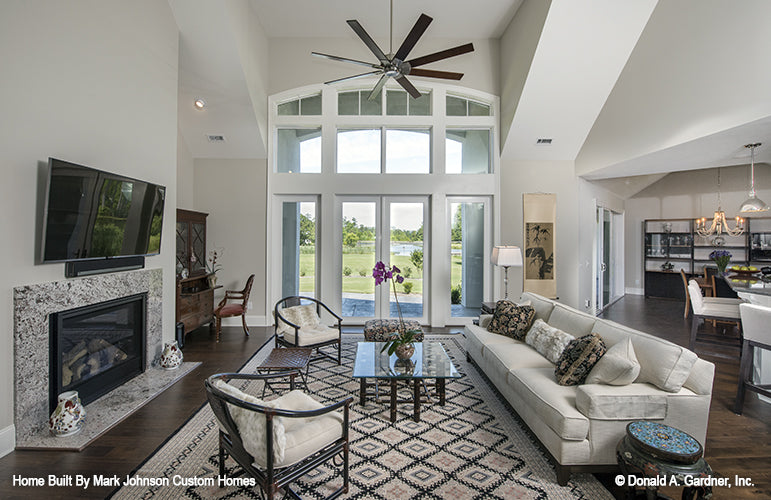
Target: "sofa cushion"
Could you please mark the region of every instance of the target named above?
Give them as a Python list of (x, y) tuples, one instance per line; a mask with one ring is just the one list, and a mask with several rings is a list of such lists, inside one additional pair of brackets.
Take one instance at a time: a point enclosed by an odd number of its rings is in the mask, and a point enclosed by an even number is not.
[(584, 415), (591, 419), (604, 420), (662, 419), (667, 416), (667, 394), (649, 384), (632, 384), (624, 386), (612, 386), (601, 384), (588, 384), (577, 387), (576, 396), (576, 407)]
[[(299, 329), (299, 342), (296, 343), (297, 346), (306, 346), (339, 339), (340, 335), (340, 331), (336, 328), (332, 328), (325, 325), (318, 324), (313, 326), (304, 326)], [(284, 339), (291, 343), (295, 343), (295, 333), (294, 329), (291, 329), (284, 333)]]
[(694, 364), (698, 358), (694, 352), (669, 342), (607, 320), (597, 320), (594, 330), (610, 345), (614, 344), (628, 337), (632, 339), (636, 357), (640, 364), (640, 373), (636, 381), (650, 383), (663, 390), (670, 392), (678, 392), (688, 378)]
[(593, 327), (596, 321), (596, 317), (585, 314), (561, 304), (556, 304), (549, 318), (548, 323), (554, 327), (578, 337), (584, 336), (593, 332)]
[(593, 367), (605, 353), (607, 349), (602, 339), (599, 335), (593, 333), (573, 340), (568, 345), (564, 350), (559, 359), (555, 370), (555, 374), (557, 381), (560, 385), (577, 385), (582, 384)]
[(551, 363), (556, 363), (564, 349), (575, 337), (569, 334), (551, 326), (541, 319), (536, 319), (525, 338), (526, 343), (536, 349), (536, 351), (548, 359)]
[(500, 334), (519, 340), (523, 340), (534, 319), (535, 311), (533, 307), (528, 305), (518, 305), (506, 300), (501, 300), (497, 302), (493, 317), (488, 328), (489, 331)]
[(611, 347), (606, 352), (595, 365), (590, 372), (585, 381), (586, 384), (628, 385), (636, 380), (640, 371), (640, 365), (635, 355), (631, 337), (625, 340), (617, 343)]
[(502, 343), (490, 344), (485, 347), (483, 351), (483, 359), (489, 364), (499, 364), (501, 369), (506, 373), (515, 368), (553, 368), (553, 364), (547, 359), (538, 353), (530, 346), (524, 343), (516, 341), (512, 341), (508, 343)]
[(548, 427), (563, 439), (581, 441), (587, 438), (589, 426), (589, 420), (576, 409), (575, 399), (576, 387), (559, 386), (556, 382), (553, 375), (553, 370), (551, 366), (535, 368), (517, 368), (510, 371), (508, 375), (508, 382), (526, 406), (530, 407)]
[(536, 318), (549, 322), (549, 318), (554, 308), (554, 302), (542, 296), (534, 294), (525, 291), (520, 298), (520, 303), (524, 303), (525, 301), (529, 301), (536, 311)]

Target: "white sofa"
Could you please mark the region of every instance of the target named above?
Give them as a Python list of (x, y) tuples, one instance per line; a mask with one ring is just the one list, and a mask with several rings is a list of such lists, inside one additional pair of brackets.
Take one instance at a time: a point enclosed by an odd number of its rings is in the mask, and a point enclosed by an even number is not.
[(689, 433), (704, 445), (706, 434), (714, 373), (714, 364), (699, 358), (693, 352), (672, 343), (607, 320), (597, 318), (538, 295), (525, 292), (519, 302), (530, 300), (536, 312), (536, 316), (554, 327), (578, 337), (592, 333), (599, 333), (608, 348), (630, 336), (640, 367), (640, 374), (633, 383), (624, 386), (593, 384), (562, 386), (557, 384), (553, 364), (525, 342), (487, 331), (488, 318), (480, 317), (480, 325), (468, 325), (465, 329), (467, 358), (474, 361), (511, 405), (549, 453), (555, 464), (559, 485), (566, 485), (572, 472), (610, 472), (616, 470), (615, 448), (630, 421), (643, 419), (664, 423)]

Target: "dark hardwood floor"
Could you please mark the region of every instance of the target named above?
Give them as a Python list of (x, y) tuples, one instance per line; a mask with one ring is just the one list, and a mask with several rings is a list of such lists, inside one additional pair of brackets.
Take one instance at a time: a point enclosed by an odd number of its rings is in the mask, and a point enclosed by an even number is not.
[[(49, 474), (59, 476), (81, 474), (117, 475), (122, 479), (135, 469), (205, 403), (203, 379), (213, 373), (237, 370), (262, 346), (272, 333), (272, 329), (252, 327), (250, 337), (245, 337), (240, 327), (223, 328), (223, 340), (217, 345), (205, 327), (188, 335), (184, 352), (186, 361), (199, 361), (203, 364), (97, 440), (82, 452), (30, 451), (16, 451), (0, 459), (0, 499), (68, 498), (104, 498), (114, 488), (63, 488), (13, 487), (13, 475), (48, 478)], [(748, 395), (743, 416), (737, 416), (730, 410), (736, 390), (738, 363), (735, 349), (724, 349), (699, 343), (696, 353), (717, 364), (705, 457), (714, 470), (724, 476), (751, 477), (755, 487), (716, 490), (714, 498), (771, 498), (771, 404), (762, 403), (753, 395)], [(691, 322), (682, 317), (682, 302), (627, 296), (609, 308), (603, 316), (687, 347)], [(598, 475), (601, 481), (620, 499), (624, 493), (613, 484), (614, 475)], [(673, 497), (679, 497), (680, 489), (664, 487), (663, 492)], [(436, 333), (443, 333), (449, 329), (432, 329)]]

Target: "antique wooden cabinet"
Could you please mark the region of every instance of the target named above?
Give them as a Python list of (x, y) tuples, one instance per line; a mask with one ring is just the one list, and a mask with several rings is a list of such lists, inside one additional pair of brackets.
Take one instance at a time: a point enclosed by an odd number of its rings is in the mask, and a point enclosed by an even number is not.
[(211, 323), (213, 316), (213, 305), (214, 291), (209, 282), (206, 267), (206, 218), (208, 214), (187, 210), (177, 209), (176, 236), (176, 267), (177, 275), (176, 298), (176, 322), (183, 322), (185, 334), (207, 323)]

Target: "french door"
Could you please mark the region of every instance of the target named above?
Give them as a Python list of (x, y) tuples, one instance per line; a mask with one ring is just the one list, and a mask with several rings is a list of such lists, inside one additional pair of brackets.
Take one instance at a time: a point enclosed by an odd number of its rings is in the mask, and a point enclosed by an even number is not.
[(621, 255), (623, 236), (622, 230), (623, 224), (622, 215), (600, 206), (596, 207), (596, 240), (595, 244), (596, 252), (595, 275), (595, 313), (599, 314), (609, 305), (619, 299), (623, 294), (623, 261)]
[[(339, 285), (342, 316), (353, 322), (361, 322), (375, 318), (398, 318), (400, 309), (404, 318), (417, 320), (423, 324), (427, 323), (427, 305), (430, 300), (427, 273), (429, 257), (428, 236), (428, 196), (339, 196), (338, 201), (340, 239), (339, 243), (340, 269)], [(404, 282), (395, 284), (398, 296), (394, 296), (394, 283), (390, 280), (376, 287), (372, 271), (378, 260), (399, 269)]]

